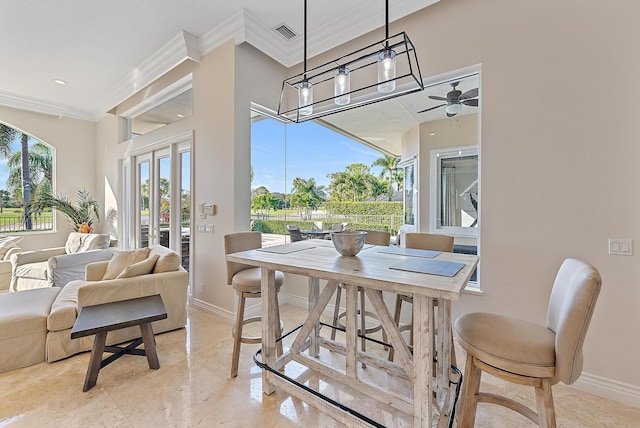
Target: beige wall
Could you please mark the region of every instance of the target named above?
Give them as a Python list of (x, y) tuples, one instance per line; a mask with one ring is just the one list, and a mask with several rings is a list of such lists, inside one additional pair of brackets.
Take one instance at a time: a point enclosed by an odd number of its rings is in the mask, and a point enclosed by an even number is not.
[[(416, 46), (425, 77), (481, 63), (481, 243), (483, 296), (465, 295), (454, 306), (455, 314), (479, 310), (493, 311), (543, 322), (554, 274), (565, 257), (578, 257), (595, 265), (603, 274), (604, 286), (585, 345), (585, 370), (588, 379), (614, 381), (596, 392), (624, 399), (640, 390), (640, 372), (633, 369), (640, 348), (634, 328), (640, 324), (640, 266), (636, 257), (607, 256), (607, 237), (632, 238), (638, 242), (640, 205), (629, 183), (640, 183), (638, 103), (640, 59), (635, 53), (640, 31), (634, 20), (640, 13), (640, 3), (626, 2), (619, 8), (604, 2), (562, 1), (513, 2), (508, 0), (446, 0), (392, 25), (392, 32), (406, 30)], [(214, 217), (215, 235), (194, 234), (194, 296), (223, 315), (233, 315), (233, 295), (224, 281), (223, 233), (245, 229), (248, 216), (249, 123), (247, 102), (253, 100), (275, 109), (282, 79), (280, 67), (251, 48), (226, 44), (207, 55), (194, 71), (194, 114), (190, 119), (177, 122), (147, 139), (194, 129), (196, 157), (194, 203), (216, 202), (219, 214)], [(117, 152), (124, 150), (111, 141), (113, 124), (99, 123), (97, 161), (109, 163), (91, 183), (117, 183)], [(92, 132), (91, 126), (76, 122), (64, 139), (69, 143), (69, 170), (86, 160), (86, 151), (77, 149)], [(382, 36), (378, 32), (327, 54), (317, 64)], [(86, 165), (66, 183), (73, 190)]]
[[(217, 214), (202, 221), (196, 214), (193, 220), (196, 224), (213, 224), (215, 234), (199, 233), (192, 226), (192, 295), (194, 303), (228, 319), (235, 317), (235, 294), (226, 283), (223, 242), (223, 234), (249, 229), (250, 217), (250, 173), (250, 101), (263, 102), (276, 98), (279, 94), (279, 84), (260, 86), (265, 81), (282, 82), (284, 69), (249, 45), (234, 46), (231, 41), (212, 51), (197, 64), (190, 63), (187, 72), (193, 72), (193, 115), (189, 117), (139, 137), (131, 142), (118, 144), (117, 119), (113, 116), (106, 117), (99, 125), (98, 151), (106, 162), (99, 172), (98, 180), (103, 183), (105, 199), (111, 193), (118, 195), (121, 184), (118, 169), (118, 159), (124, 158), (127, 151), (136, 150), (185, 132), (193, 131), (194, 139), (192, 155), (194, 162), (193, 170), (194, 182), (192, 188), (193, 212), (197, 214), (197, 207), (204, 202), (217, 204)], [(123, 105), (131, 106), (129, 99)], [(176, 78), (183, 76), (174, 72)], [(172, 82), (166, 79), (166, 85)]]
[[(79, 189), (86, 189), (96, 194), (96, 147), (94, 143), (96, 136), (96, 125), (91, 122), (68, 118), (58, 118), (54, 116), (14, 109), (0, 106), (0, 120), (7, 125), (20, 130), (55, 148), (54, 170), (55, 174), (55, 191), (74, 197)], [(27, 250), (52, 247), (63, 245), (70, 229), (64, 216), (58, 213), (57, 224), (57, 232), (34, 233), (15, 233), (24, 237), (20, 243), (20, 247)], [(103, 225), (98, 225), (99, 230)]]
[[(481, 63), (481, 218), (482, 296), (465, 295), (454, 306), (455, 315), (477, 310), (494, 311), (544, 323), (548, 298), (555, 273), (565, 257), (577, 257), (595, 265), (603, 275), (604, 285), (585, 345), (584, 372), (580, 387), (628, 401), (634, 393), (634, 404), (640, 405), (640, 371), (632, 370), (640, 347), (634, 332), (640, 321), (640, 311), (636, 310), (640, 299), (640, 266), (636, 257), (607, 255), (607, 238), (632, 238), (638, 245), (640, 204), (630, 183), (640, 183), (640, 145), (636, 140), (640, 130), (639, 111), (635, 101), (639, 91), (640, 57), (634, 54), (640, 30), (633, 17), (640, 15), (640, 3), (624, 2), (624, 6), (575, 0), (524, 2), (504, 0), (450, 0), (438, 3), (392, 25), (391, 33), (405, 29), (416, 46), (424, 78)], [(310, 61), (310, 67), (382, 37), (379, 31)], [(606, 386), (598, 387), (599, 377), (605, 378)], [(428, 212), (422, 209), (423, 222)]]
[(634, 54), (640, 30), (633, 18), (640, 13), (640, 4), (632, 2), (614, 5), (610, 3), (549, 0), (534, 2), (447, 0), (411, 16), (403, 26), (416, 45), (424, 76), (434, 75), (481, 62), (481, 246), (482, 268), (480, 274), (483, 296), (465, 295), (454, 307), (455, 314), (478, 310), (495, 311), (544, 323), (547, 301), (555, 273), (565, 257), (581, 258), (595, 265), (603, 275), (604, 285), (584, 348), (584, 372), (616, 381), (608, 392), (615, 395), (618, 389), (638, 394), (640, 371), (633, 369), (640, 345), (633, 330), (639, 325), (640, 267), (636, 256), (608, 256), (606, 239), (620, 237), (638, 240), (640, 203), (631, 184), (640, 182), (638, 133), (637, 78), (640, 71), (640, 58)]

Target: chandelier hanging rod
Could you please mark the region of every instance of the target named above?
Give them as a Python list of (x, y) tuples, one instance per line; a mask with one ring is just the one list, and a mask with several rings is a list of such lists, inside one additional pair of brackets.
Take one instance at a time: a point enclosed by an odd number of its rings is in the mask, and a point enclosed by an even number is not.
[(308, 0), (304, 0), (304, 45), (303, 72), (283, 81), (277, 115), (285, 120), (295, 122), (300, 122), (377, 102), (424, 89), (415, 47), (404, 31), (393, 36), (389, 36), (389, 0), (385, 0), (385, 39), (376, 42), (318, 66), (309, 69), (307, 56), (308, 28)]

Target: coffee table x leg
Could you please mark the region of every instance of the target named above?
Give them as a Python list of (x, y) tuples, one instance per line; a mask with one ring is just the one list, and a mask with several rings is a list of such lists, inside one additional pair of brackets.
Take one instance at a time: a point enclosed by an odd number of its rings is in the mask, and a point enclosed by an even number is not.
[[(140, 327), (142, 338), (144, 345), (144, 350), (136, 349), (140, 343), (140, 339), (137, 339), (129, 345), (125, 347), (119, 347), (113, 346), (105, 347), (107, 332), (105, 331), (96, 333), (92, 350), (89, 364), (85, 378), (83, 392), (87, 391), (96, 385), (98, 374), (101, 368), (107, 365), (124, 354), (145, 355), (150, 369), (160, 369), (159, 360), (157, 354), (151, 323), (141, 323)], [(103, 360), (102, 357), (105, 350), (114, 354)]]

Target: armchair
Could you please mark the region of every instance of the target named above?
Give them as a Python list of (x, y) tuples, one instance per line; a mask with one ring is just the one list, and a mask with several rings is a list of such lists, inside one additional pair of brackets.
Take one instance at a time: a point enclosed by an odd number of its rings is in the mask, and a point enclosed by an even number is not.
[(18, 247), (11, 247), (6, 253), (2, 259), (0, 259), (0, 294), (4, 293), (9, 291), (10, 287), (11, 280), (12, 274), (12, 264), (10, 260), (11, 254), (18, 253), (22, 250)]
[(83, 234), (71, 232), (64, 247), (56, 247), (38, 250), (13, 253), (10, 258), (12, 271), (10, 286), (10, 291), (15, 291), (52, 286), (64, 287), (67, 283), (73, 280), (81, 280), (85, 278), (85, 268), (88, 263), (110, 260), (116, 250), (114, 247), (109, 247), (111, 241), (109, 234)]

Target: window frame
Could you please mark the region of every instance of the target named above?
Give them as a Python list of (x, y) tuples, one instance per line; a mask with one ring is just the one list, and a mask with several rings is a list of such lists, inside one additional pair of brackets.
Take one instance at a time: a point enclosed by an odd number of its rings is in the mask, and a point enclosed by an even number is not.
[[(420, 220), (419, 197), (420, 192), (419, 189), (419, 162), (418, 155), (414, 154), (403, 158), (398, 162), (398, 167), (403, 169), (403, 230), (404, 232), (420, 230), (419, 225)], [(414, 217), (413, 224), (405, 222), (407, 192), (406, 189), (406, 171), (408, 167), (413, 167), (414, 178), (413, 181), (412, 209)]]
[[(429, 219), (430, 233), (440, 234), (444, 234), (456, 237), (473, 238), (478, 238), (478, 232), (479, 226), (473, 227), (439, 226), (438, 219), (439, 204), (441, 199), (441, 180), (442, 160), (446, 159), (457, 158), (461, 156), (477, 156), (479, 161), (479, 149), (478, 145), (451, 147), (431, 150), (430, 153), (431, 166), (430, 171), (430, 214)], [(479, 186), (479, 164), (478, 166), (478, 188)]]

